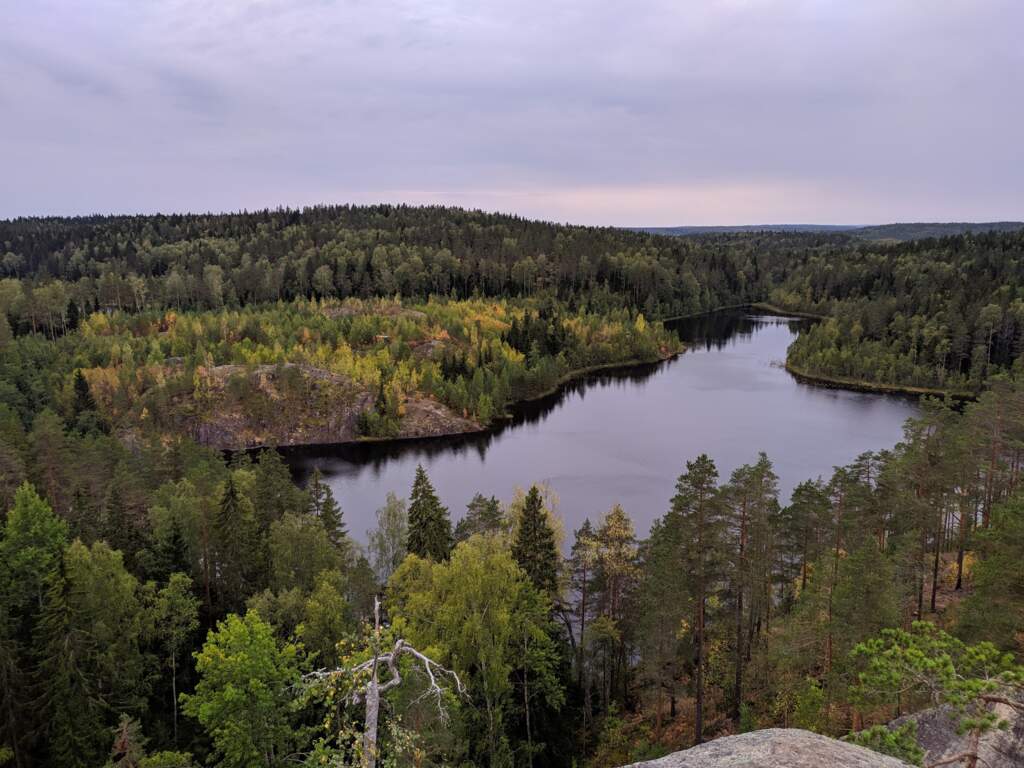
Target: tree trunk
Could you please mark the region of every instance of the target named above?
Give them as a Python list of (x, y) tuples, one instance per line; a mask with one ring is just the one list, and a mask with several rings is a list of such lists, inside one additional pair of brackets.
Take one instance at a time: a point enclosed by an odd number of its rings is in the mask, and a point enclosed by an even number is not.
[(695, 718), (694, 729), (695, 733), (694, 744), (701, 744), (703, 740), (703, 706), (704, 702), (703, 679), (704, 622), (704, 604), (703, 593), (698, 598), (696, 629), (694, 682), (695, 686)]
[(932, 581), (930, 601), (930, 610), (932, 614), (936, 613), (936, 607), (937, 585), (939, 574), (940, 558), (943, 540), (942, 526), (940, 522), (940, 528), (936, 531), (935, 538), (936, 538), (932, 572)]
[(176, 664), (175, 655), (171, 654), (172, 680), (172, 699), (173, 721), (173, 739), (176, 748), (178, 743), (178, 708), (176, 688)]
[(362, 764), (363, 768), (375, 768), (377, 757), (377, 740), (379, 705), (380, 701), (376, 667), (374, 667), (373, 674), (366, 693)]
[(746, 580), (747, 498), (744, 498), (741, 507), (739, 538), (739, 549), (737, 563), (737, 588), (735, 618), (735, 660), (733, 702), (733, 718), (735, 722), (739, 723), (742, 693), (742, 680), (744, 653), (743, 626), (743, 602)]
[(527, 765), (532, 768), (533, 764), (533, 750), (530, 711), (530, 704), (528, 682), (528, 671), (525, 667), (525, 662), (527, 651), (525, 637), (524, 638), (524, 659), (523, 682), (523, 695), (525, 715), (525, 722), (527, 741)]

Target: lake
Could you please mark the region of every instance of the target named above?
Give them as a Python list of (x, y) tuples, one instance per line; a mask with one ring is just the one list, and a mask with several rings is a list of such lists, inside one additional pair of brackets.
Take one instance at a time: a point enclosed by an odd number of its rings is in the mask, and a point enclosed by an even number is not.
[(559, 498), (558, 510), (570, 535), (588, 516), (593, 522), (618, 502), (633, 519), (640, 537), (667, 509), (685, 462), (705, 452), (716, 461), (723, 482), (737, 466), (756, 461), (759, 450), (767, 453), (776, 467), (784, 503), (797, 483), (810, 478), (830, 476), (834, 466), (846, 464), (865, 451), (892, 447), (901, 438), (903, 421), (917, 412), (915, 400), (901, 396), (842, 391), (800, 383), (782, 368), (787, 348), (805, 320), (730, 311), (669, 323), (686, 343), (687, 351), (673, 361), (592, 376), (570, 384), (553, 396), (518, 406), (511, 421), (487, 433), (458, 437), (290, 449), (283, 454), (301, 481), (318, 466), (341, 505), (350, 534), (363, 543), (388, 490), (407, 497), (417, 464), (422, 464), (456, 522), (476, 491), (509, 501), (516, 488), (545, 481)]

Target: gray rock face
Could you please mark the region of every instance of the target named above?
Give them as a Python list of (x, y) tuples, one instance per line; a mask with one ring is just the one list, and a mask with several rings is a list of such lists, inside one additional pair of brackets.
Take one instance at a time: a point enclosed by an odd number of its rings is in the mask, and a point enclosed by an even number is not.
[(634, 768), (907, 768), (907, 763), (857, 746), (799, 729), (766, 729), (745, 734), (724, 737), (657, 760), (634, 764)]
[[(890, 726), (899, 725), (909, 720), (917, 721), (917, 741), (926, 751), (925, 765), (937, 762), (962, 753), (969, 749), (969, 736), (957, 733), (958, 715), (947, 707), (931, 709), (896, 720)], [(1019, 768), (1024, 765), (1024, 716), (1015, 708), (998, 703), (993, 710), (1008, 726), (1005, 730), (995, 729), (983, 735), (978, 744), (978, 765), (987, 768)]]

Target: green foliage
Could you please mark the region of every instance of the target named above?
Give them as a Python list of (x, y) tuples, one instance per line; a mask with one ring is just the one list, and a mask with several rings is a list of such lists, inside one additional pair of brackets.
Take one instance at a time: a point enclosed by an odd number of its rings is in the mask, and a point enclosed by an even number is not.
[(1019, 650), (1024, 636), (1024, 499), (1017, 497), (994, 509), (992, 527), (977, 536), (977, 550), (978, 560), (973, 569), (974, 590), (966, 600), (960, 622), (960, 630), (967, 638), (988, 640), (1005, 650)]
[(171, 670), (171, 697), (173, 713), (173, 724), (174, 740), (177, 741), (178, 718), (178, 671), (183, 650), (188, 648), (192, 637), (199, 625), (198, 618), (199, 601), (192, 593), (192, 580), (184, 573), (173, 573), (170, 577), (167, 586), (158, 591), (153, 609), (154, 630), (162, 649), (164, 662)]
[(629, 722), (614, 706), (602, 720), (597, 742), (593, 754), (586, 764), (590, 768), (615, 768), (630, 763), (657, 759), (668, 751), (652, 743), (652, 736), (649, 727)]
[(200, 678), (194, 693), (182, 695), (183, 711), (202, 725), (210, 735), (215, 751), (217, 765), (226, 768), (250, 768), (257, 765), (271, 767), (289, 765), (301, 731), (292, 717), (293, 687), (299, 680), (298, 648), (291, 644), (278, 645), (271, 628), (252, 610), (243, 617), (232, 614), (211, 631), (201, 651), (196, 653), (196, 668)]
[(509, 523), (498, 499), (494, 497), (485, 497), (481, 494), (477, 493), (467, 505), (467, 510), (464, 516), (458, 522), (455, 528), (454, 539), (456, 543), (461, 543), (476, 534), (488, 534), (495, 535), (507, 532)]
[(95, 680), (81, 661), (88, 650), (88, 638), (77, 634), (67, 580), (55, 570), (51, 575), (49, 587), (35, 634), (35, 645), (39, 658), (38, 666), (43, 682), (42, 707), (48, 716), (45, 735), (46, 753), (52, 764), (80, 768), (87, 768), (98, 763), (106, 744), (106, 734), (100, 702), (93, 698)]
[(758, 729), (757, 720), (752, 707), (747, 702), (740, 705), (740, 714), (738, 728), (739, 733), (747, 733)]
[(819, 733), (824, 732), (827, 724), (827, 716), (825, 710), (825, 694), (820, 683), (816, 680), (808, 677), (804, 681), (802, 686), (796, 693), (792, 717), (792, 726)]
[(352, 610), (345, 596), (345, 580), (340, 572), (324, 570), (318, 574), (315, 585), (304, 604), (302, 622), (299, 632), (305, 649), (309, 655), (315, 654), (316, 663), (322, 666), (333, 667), (340, 663), (338, 643), (354, 629), (355, 624)]
[(558, 584), (559, 554), (556, 547), (554, 533), (549, 524), (540, 493), (537, 486), (532, 486), (526, 496), (512, 548), (512, 555), (535, 588), (541, 593), (553, 598), (557, 596)]
[(118, 725), (114, 730), (114, 736), (109, 765), (113, 768), (138, 768), (145, 755), (145, 739), (142, 734), (141, 726), (138, 721), (131, 718), (126, 714), (122, 714)]
[(409, 553), (425, 558), (440, 561), (448, 558), (452, 544), (451, 524), (447, 508), (442, 505), (424, 469), (418, 464), (410, 497), (408, 516), (408, 537), (406, 546)]
[[(688, 693), (696, 694), (707, 723), (792, 724), (832, 733), (846, 728), (855, 705), (882, 717), (898, 692), (902, 711), (946, 701), (974, 734), (996, 726), (991, 699), (1019, 690), (1021, 623), (1024, 587), (1019, 467), (1024, 390), (1014, 377), (1022, 368), (1021, 234), (969, 235), (907, 244), (866, 244), (838, 234), (746, 234), (670, 239), (616, 230), (566, 227), (453, 209), (379, 206), (212, 216), (25, 219), (0, 226), (0, 435), (0, 741), (16, 764), (102, 764), (120, 712), (141, 715), (155, 751), (121, 750), (111, 759), (153, 766), (191, 765), (177, 741), (224, 764), (277, 764), (309, 757), (305, 726), (324, 715), (291, 688), (301, 664), (350, 664), (339, 645), (370, 612), (370, 598), (389, 580), (388, 620), (467, 676), (472, 696), (448, 727), (418, 699), (423, 686), (413, 677), (386, 717), (395, 761), (565, 764), (573, 757), (615, 765), (656, 754), (690, 729)], [(969, 392), (989, 388), (961, 414), (928, 405), (893, 450), (866, 454), (828, 478), (801, 484), (780, 510), (768, 457), (739, 468), (721, 488), (710, 457), (689, 462), (669, 511), (641, 542), (621, 507), (578, 532), (569, 564), (571, 590), (558, 591), (560, 523), (533, 490), (505, 512), (496, 498), (475, 497), (452, 537), (448, 514), (423, 472), (418, 472), (409, 509), (391, 495), (369, 537), (369, 562), (347, 538), (340, 509), (319, 477), (302, 492), (275, 451), (225, 460), (184, 437), (262, 445), (286, 435), (323, 435), (357, 414), (361, 434), (384, 437), (417, 432), (424, 413), (461, 416), (481, 426), (501, 419), (513, 402), (549, 391), (571, 373), (593, 366), (659, 359), (678, 350), (678, 339), (650, 319), (763, 300), (829, 317), (806, 328), (789, 352), (789, 365), (814, 375)], [(916, 627), (904, 635), (884, 633), (956, 596), (953, 585), (973, 587), (962, 606), (940, 616), (962, 639)], [(858, 737), (911, 757), (909, 739), (875, 730)], [(180, 685), (192, 716), (177, 734), (175, 696)], [(200, 622), (216, 629), (191, 667)], [(270, 621), (234, 614), (249, 604)]]
[[(288, 512), (298, 512), (306, 507), (308, 500), (292, 481), (290, 471), (278, 452), (273, 450), (262, 450), (253, 468), (255, 476), (252, 491), (252, 499), (261, 532), (266, 531), (273, 522), (280, 519)], [(344, 534), (343, 527), (340, 532)]]
[(0, 544), (0, 562), (2, 566), (4, 595), (7, 608), (13, 615), (26, 617), (32, 603), (39, 604), (48, 588), (49, 578), (59, 565), (67, 538), (67, 525), (38, 494), (33, 486), (25, 482), (16, 492), (13, 506), (8, 512)]
[(271, 584), (275, 590), (283, 591), (296, 587), (307, 593), (313, 589), (317, 575), (326, 570), (339, 570), (343, 563), (342, 557), (318, 518), (288, 513), (280, 520), (272, 524), (268, 536), (268, 545), (271, 562)]
[(392, 492), (388, 492), (384, 506), (376, 510), (377, 527), (367, 532), (370, 553), (375, 574), (379, 583), (385, 584), (407, 555), (408, 517), (405, 501), (399, 498)]
[(877, 725), (859, 732), (852, 733), (844, 737), (845, 741), (870, 749), (876, 752), (894, 757), (912, 765), (921, 766), (926, 752), (917, 743), (917, 722), (909, 719), (907, 722), (892, 728), (882, 725)]
[(330, 542), (336, 547), (342, 547), (347, 546), (347, 532), (343, 520), (342, 510), (337, 502), (329, 485), (323, 481), (319, 469), (315, 469), (306, 489), (309, 500), (309, 511), (311, 515), (319, 520), (327, 535)]
[(1001, 720), (991, 706), (999, 699), (1018, 694), (1024, 687), (1024, 668), (1015, 662), (1012, 655), (1001, 651), (989, 642), (967, 645), (928, 622), (914, 622), (910, 631), (886, 628), (876, 637), (859, 644), (853, 651), (853, 657), (859, 668), (856, 684), (852, 692), (854, 701), (867, 705), (893, 702), (897, 695), (911, 699), (915, 696), (949, 705), (960, 717), (960, 730), (983, 733), (1000, 725)]
[(525, 665), (537, 700), (557, 708), (565, 696), (556, 674), (557, 656), (549, 632), (550, 600), (536, 591), (498, 539), (476, 535), (455, 548), (449, 561), (434, 563), (410, 555), (392, 577), (389, 586), (388, 614), (396, 617), (395, 628), (419, 648), (431, 649), (438, 662), (461, 673), (478, 707), (465, 713), (471, 718), (471, 755), (494, 766), (509, 749), (509, 720), (513, 705), (514, 673)]

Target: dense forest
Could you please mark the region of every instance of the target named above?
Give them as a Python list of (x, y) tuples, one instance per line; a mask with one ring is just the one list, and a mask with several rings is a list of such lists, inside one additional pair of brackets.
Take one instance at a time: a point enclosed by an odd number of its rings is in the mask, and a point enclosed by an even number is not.
[[(872, 725), (944, 701), (973, 735), (999, 726), (990, 706), (1017, 693), (1024, 678), (1024, 498), (1020, 494), (1024, 430), (1022, 234), (995, 233), (875, 245), (837, 234), (765, 233), (673, 238), (440, 208), (348, 207), (243, 214), (14, 220), (0, 223), (0, 762), (31, 766), (354, 765), (615, 766), (732, 732), (783, 724), (846, 737), (919, 763), (913, 728), (881, 732)], [(628, 511), (611, 502), (578, 531), (565, 531), (550, 493), (535, 485), (503, 500), (478, 494), (464, 510), (449, 510), (421, 469), (408, 495), (383, 498), (365, 547), (348, 534), (344, 512), (317, 474), (300, 489), (275, 450), (223, 454), (200, 428), (237, 413), (274, 434), (302, 405), (316, 415), (351, 399), (357, 439), (394, 436), (426, 402), (479, 427), (583, 368), (672, 355), (679, 342), (655, 320), (753, 301), (822, 316), (791, 347), (788, 364), (807, 375), (859, 382), (919, 386), (972, 396), (972, 403), (928, 399), (896, 448), (863, 455), (828, 478), (808, 478), (785, 503), (769, 455), (720, 477), (712, 456), (680, 457), (677, 491), (646, 538), (636, 534)]]
[(433, 297), (549, 299), (564, 303), (566, 313), (602, 314), (621, 308), (654, 320), (754, 302), (829, 316), (832, 321), (805, 335), (790, 353), (791, 367), (805, 375), (975, 394), (992, 374), (1011, 369), (1024, 346), (1023, 233), (993, 231), (903, 242), (867, 242), (842, 233), (724, 233), (682, 238), (606, 228), (566, 226), (452, 208), (391, 206), (353, 207), (344, 206), (231, 214), (19, 219), (0, 223), (0, 345), (33, 332), (55, 339), (92, 312), (221, 311), (281, 301), (390, 297), (423, 302)]
[[(637, 537), (627, 510), (614, 505), (566, 539), (545, 489), (534, 487), (507, 502), (477, 495), (456, 523), (421, 470), (407, 499), (388, 496), (364, 550), (347, 535), (344, 513), (319, 477), (298, 489), (275, 451), (226, 459), (187, 440), (126, 445), (94, 429), (69, 428), (51, 411), (42, 411), (27, 434), (12, 411), (3, 411), (3, 534), (0, 538), (0, 673), (3, 677), (0, 727), (11, 765), (141, 766), (347, 764), (363, 756), (368, 662), (392, 648), (411, 649), (379, 682), (400, 679), (381, 696), (375, 753), (388, 765), (618, 765), (722, 734), (771, 725), (797, 726), (839, 736), (853, 731), (877, 748), (913, 756), (913, 733), (882, 740), (867, 727), (940, 700), (959, 706), (967, 729), (995, 728), (987, 703), (1019, 685), (1024, 619), (1024, 505), (1019, 498), (1024, 392), (1013, 382), (1000, 382), (962, 412), (931, 401), (894, 450), (867, 454), (825, 479), (807, 480), (782, 506), (770, 457), (762, 455), (722, 478), (708, 455), (686, 461), (664, 514), (644, 540)], [(923, 647), (952, 666), (916, 670)], [(374, 596), (383, 595), (383, 625), (374, 628)]]
[(440, 431), (465, 431), (501, 418), (510, 403), (545, 393), (572, 373), (600, 366), (661, 360), (679, 350), (678, 339), (626, 308), (599, 314), (569, 310), (558, 300), (450, 300), (443, 298), (418, 304), (389, 300), (296, 300), (221, 310), (93, 313), (51, 342), (31, 332), (8, 344), (0, 368), (0, 384), (6, 401), (26, 424), (43, 407), (63, 414), (69, 423), (102, 425), (123, 436), (147, 433), (190, 436), (206, 444), (225, 448), (339, 441), (359, 437), (398, 437), (417, 427), (417, 416), (438, 415), (423, 404), (436, 400), (450, 409)]

